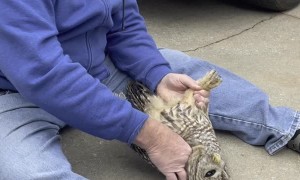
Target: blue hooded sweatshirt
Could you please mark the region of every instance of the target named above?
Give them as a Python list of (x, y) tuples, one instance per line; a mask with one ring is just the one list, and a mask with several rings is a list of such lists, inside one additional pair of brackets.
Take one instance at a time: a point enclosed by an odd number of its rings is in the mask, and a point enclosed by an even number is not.
[(149, 116), (133, 108), (130, 103), (115, 96), (101, 81), (108, 77), (110, 73), (103, 63), (106, 55), (110, 56), (115, 65), (134, 79), (140, 81), (154, 91), (160, 80), (171, 71), (169, 66), (157, 49), (153, 40), (146, 31), (144, 21), (139, 13), (136, 0), (10, 0), (0, 2), (0, 88), (16, 90), (25, 98), (70, 125), (90, 134), (106, 139), (116, 139), (128, 143), (132, 143), (143, 124)]

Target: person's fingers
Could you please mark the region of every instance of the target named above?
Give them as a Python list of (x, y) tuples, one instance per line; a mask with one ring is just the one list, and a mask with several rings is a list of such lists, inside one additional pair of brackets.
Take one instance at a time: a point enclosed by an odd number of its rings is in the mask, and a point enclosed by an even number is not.
[(203, 109), (203, 110), (206, 109), (209, 103), (209, 98), (210, 92), (205, 90), (202, 90), (198, 91), (194, 91), (194, 95), (193, 96), (195, 100), (195, 103), (197, 107)]
[(197, 107), (198, 108), (203, 109), (205, 106), (206, 105), (202, 102), (195, 102), (195, 104)]
[(203, 97), (199, 94), (194, 94), (193, 96), (195, 100), (196, 103), (202, 102)]
[(199, 91), (194, 91), (194, 95), (198, 94), (204, 97), (209, 97), (210, 96), (210, 92), (205, 90), (201, 90)]
[(187, 174), (185, 170), (183, 168), (182, 171), (176, 172), (178, 179), (179, 180), (187, 180)]
[(180, 79), (179, 79), (182, 84), (187, 87), (194, 90), (201, 90), (201, 88), (197, 83), (197, 82), (190, 77), (186, 75), (184, 75), (180, 76)]
[(178, 179), (175, 173), (167, 173), (166, 175), (165, 173), (166, 179), (167, 180), (178, 180)]
[(195, 100), (196, 103), (200, 103), (201, 102), (205, 104), (208, 104), (209, 102), (209, 98), (207, 97), (205, 97), (199, 94), (194, 94), (194, 96), (193, 96)]
[(203, 110), (206, 110), (208, 106), (209, 102), (209, 98), (205, 98), (201, 96), (197, 95), (194, 95), (195, 101), (195, 105), (199, 108)]

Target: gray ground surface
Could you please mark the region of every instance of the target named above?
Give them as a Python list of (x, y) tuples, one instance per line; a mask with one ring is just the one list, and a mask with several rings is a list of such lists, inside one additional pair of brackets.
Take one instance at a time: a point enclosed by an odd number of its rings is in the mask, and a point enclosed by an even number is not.
[[(284, 105), (300, 109), (300, 6), (290, 11), (282, 13), (273, 13), (211, 0), (139, 0), (141, 13), (145, 16), (149, 31), (157, 42), (158, 46), (184, 51), (190, 55), (212, 62), (228, 69), (247, 79), (258, 86), (270, 95), (270, 100), (273, 105)], [(92, 180), (145, 180), (161, 180), (165, 178), (154, 169), (145, 163), (125, 145), (118, 142), (109, 142), (87, 135), (71, 128), (63, 133), (63, 148), (73, 167), (74, 171)], [(218, 132), (217, 134), (227, 161), (230, 171), (233, 180), (295, 180), (300, 179), (300, 155), (286, 148), (274, 156), (269, 156), (262, 147), (256, 147), (246, 144), (228, 133)]]

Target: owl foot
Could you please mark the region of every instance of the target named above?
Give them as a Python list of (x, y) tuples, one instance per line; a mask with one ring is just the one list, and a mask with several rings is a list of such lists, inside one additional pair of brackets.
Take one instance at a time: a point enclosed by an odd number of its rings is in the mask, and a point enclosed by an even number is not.
[(198, 84), (205, 90), (209, 91), (213, 88), (217, 87), (222, 81), (221, 77), (218, 74), (215, 70), (211, 70), (211, 71), (207, 73), (204, 77), (198, 80)]

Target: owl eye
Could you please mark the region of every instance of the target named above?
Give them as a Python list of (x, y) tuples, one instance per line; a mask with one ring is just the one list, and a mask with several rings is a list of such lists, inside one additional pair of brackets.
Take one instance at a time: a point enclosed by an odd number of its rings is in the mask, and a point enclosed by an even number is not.
[(216, 170), (212, 170), (208, 171), (205, 175), (205, 177), (209, 177), (213, 176), (216, 172)]

